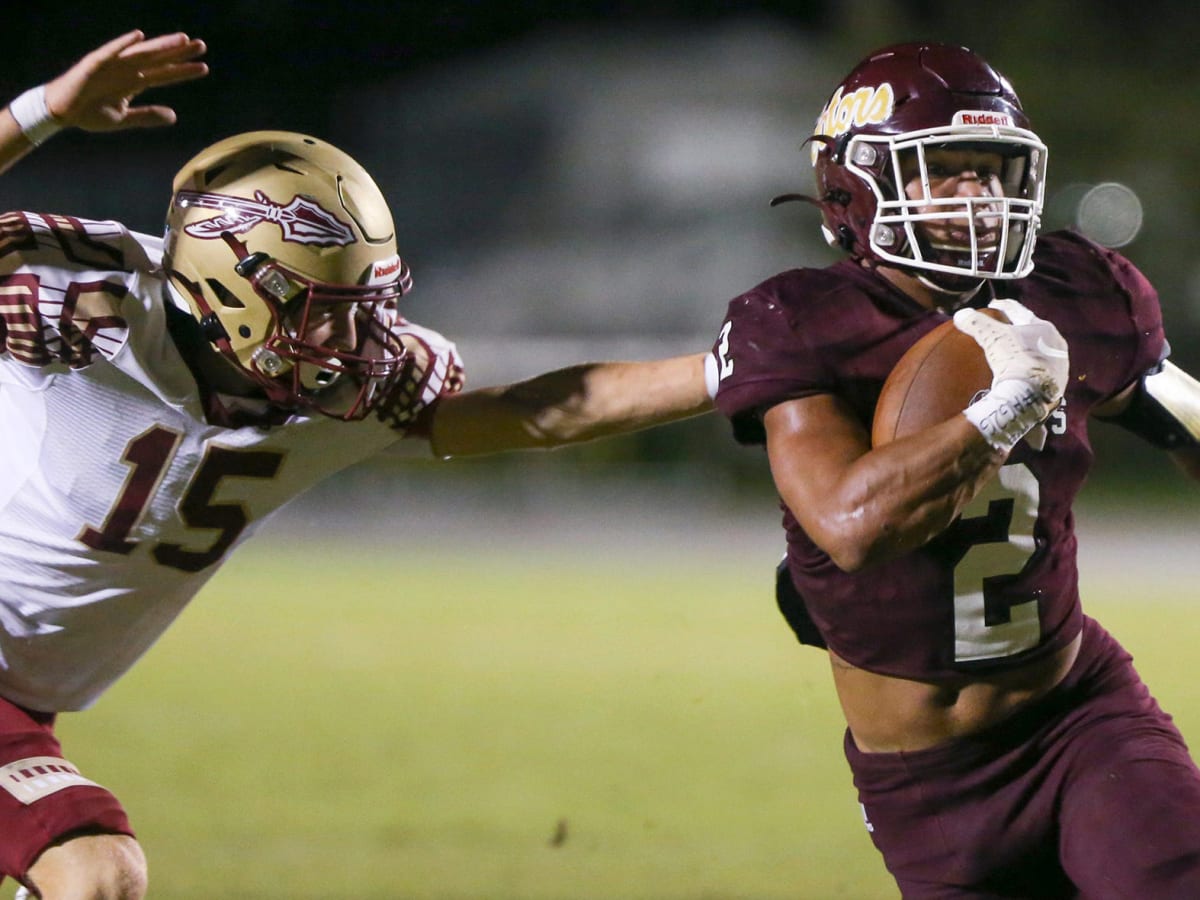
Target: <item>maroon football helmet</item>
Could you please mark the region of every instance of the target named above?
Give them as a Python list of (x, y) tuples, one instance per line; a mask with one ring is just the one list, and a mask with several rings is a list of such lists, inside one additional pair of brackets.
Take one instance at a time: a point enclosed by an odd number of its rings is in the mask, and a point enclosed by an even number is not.
[[(1032, 270), (1032, 254), (1042, 210), (1047, 149), (1033, 131), (1009, 82), (976, 54), (962, 47), (931, 43), (907, 43), (880, 49), (861, 62), (836, 89), (817, 120), (810, 142), (818, 199), (788, 195), (776, 200), (805, 199), (822, 209), (825, 238), (860, 259), (908, 270), (941, 289), (960, 290), (983, 279), (1021, 279)], [(995, 176), (999, 190), (981, 197), (939, 196), (931, 188), (926, 152), (933, 149), (997, 154), (1003, 159)], [(959, 237), (952, 241), (934, 241), (920, 223), (936, 221)], [(905, 181), (918, 186), (916, 198), (905, 193)]]

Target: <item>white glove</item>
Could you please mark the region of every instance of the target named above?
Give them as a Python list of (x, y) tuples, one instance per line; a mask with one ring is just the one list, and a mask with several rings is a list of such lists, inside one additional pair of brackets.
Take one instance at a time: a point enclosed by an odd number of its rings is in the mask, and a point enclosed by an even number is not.
[(955, 327), (977, 340), (994, 377), (989, 392), (964, 410), (964, 414), (995, 449), (1008, 452), (1031, 430), (1046, 418), (1061, 402), (1069, 374), (1069, 358), (1067, 344), (1053, 324), (1040, 318), (1015, 300), (994, 300), (989, 306), (1002, 312), (1008, 319), (1007, 323), (992, 318), (974, 309), (961, 309), (954, 314)]

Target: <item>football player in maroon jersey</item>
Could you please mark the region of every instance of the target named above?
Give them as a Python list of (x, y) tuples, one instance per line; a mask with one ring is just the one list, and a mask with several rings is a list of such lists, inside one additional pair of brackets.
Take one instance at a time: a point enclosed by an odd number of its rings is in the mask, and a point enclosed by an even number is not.
[[(1109, 419), (1164, 447), (1193, 476), (1200, 476), (1200, 386), (1170, 362), (1155, 290), (1127, 259), (1072, 232), (1038, 234), (1047, 155), (1009, 82), (975, 53), (961, 47), (911, 42), (873, 52), (835, 89), (808, 142), (817, 185), (809, 201), (821, 210), (825, 237), (849, 257), (826, 268), (787, 270), (733, 299), (713, 353), (720, 379), (715, 401), (743, 442), (764, 444), (783, 508), (788, 550), (778, 578), (778, 604), (802, 642), (827, 648), (835, 687), (848, 725), (844, 746), (871, 837), (906, 898), (1063, 897), (1200, 898), (1200, 775), (1181, 736), (1142, 684), (1125, 650), (1080, 608), (1072, 504), (1092, 462), (1087, 422)], [(873, 411), (883, 382), (907, 348), (949, 317), (981, 343), (993, 373), (992, 391), (940, 425), (874, 448), (870, 444)], [(977, 312), (986, 305), (1007, 312), (1007, 324)]]
[[(234, 135), (199, 152), (176, 176), (164, 237), (133, 232), (117, 222), (25, 211), (0, 214), (0, 399), (0, 845), (0, 870), (42, 897), (142, 898), (146, 891), (146, 862), (118, 799), (67, 760), (54, 732), (56, 713), (86, 708), (150, 646), (238, 544), (272, 511), (316, 482), (400, 439), (426, 440), (438, 456), (560, 445), (665, 422), (712, 408), (703, 373), (705, 353), (646, 363), (585, 363), (513, 384), (464, 393), (455, 345), (402, 317), (397, 302), (411, 286), (386, 201), (368, 174), (341, 150), (310, 136), (275, 131)], [(171, 107), (133, 103), (142, 91), (204, 76), (204, 44), (180, 34), (151, 38), (132, 31), (87, 55), (62, 76), (17, 98), (0, 115), (0, 170), (64, 127), (103, 130), (171, 124)]]

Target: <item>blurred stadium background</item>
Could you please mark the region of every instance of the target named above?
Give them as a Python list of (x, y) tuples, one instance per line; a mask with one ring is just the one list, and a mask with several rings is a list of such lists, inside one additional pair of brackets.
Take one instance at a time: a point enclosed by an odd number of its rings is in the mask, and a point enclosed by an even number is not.
[[(7, 53), (0, 88), (10, 97), (113, 34), (133, 25), (154, 33), (180, 28), (208, 39), (213, 73), (207, 80), (163, 95), (181, 112), (176, 128), (138, 135), (61, 135), (0, 186), (4, 205), (120, 219), (141, 230), (160, 231), (171, 177), (186, 157), (217, 138), (246, 129), (281, 128), (310, 132), (341, 144), (367, 164), (392, 200), (403, 252), (415, 273), (410, 315), (457, 338), (476, 386), (586, 357), (653, 356), (708, 347), (729, 297), (784, 268), (834, 259), (819, 237), (815, 212), (802, 205), (768, 209), (769, 198), (810, 184), (799, 148), (832, 85), (870, 48), (919, 36), (968, 44), (1008, 73), (1051, 151), (1048, 227), (1082, 224), (1099, 238), (1121, 244), (1159, 286), (1178, 362), (1200, 370), (1200, 260), (1193, 251), (1200, 201), (1191, 39), (1200, 16), (1189, 4), (1151, 0), (1136, 6), (1105, 0), (1081, 8), (1066, 0), (966, 6), (937, 0), (820, 2), (371, 2), (340, 6), (314, 0), (257, 0), (170, 7), (148, 1), (20, 7), (9, 13), (10, 33), (31, 35)], [(760, 460), (735, 449), (716, 420), (667, 438), (648, 436), (594, 451), (601, 462), (701, 465), (721, 482), (732, 472), (761, 482)], [(1110, 463), (1141, 478), (1159, 466), (1120, 442)]]
[[(160, 897), (849, 897), (893, 896), (861, 829), (838, 748), (836, 713), (816, 657), (794, 650), (772, 608), (769, 571), (782, 546), (763, 454), (735, 447), (721, 421), (711, 417), (628, 438), (554, 453), (444, 463), (395, 454), (347, 473), (296, 504), (239, 556), (158, 650), (91, 713), (63, 725), (79, 742), (71, 755), (120, 787), (147, 834)], [(135, 135), (61, 135), (0, 182), (3, 205), (121, 220), (142, 231), (160, 231), (173, 173), (198, 148), (234, 132), (270, 127), (304, 131), (335, 141), (366, 163), (391, 199), (402, 250), (416, 276), (408, 314), (458, 340), (473, 386), (508, 380), (582, 358), (651, 357), (707, 348), (731, 296), (784, 268), (833, 260), (807, 207), (767, 208), (771, 196), (809, 186), (799, 147), (827, 94), (853, 63), (874, 46), (921, 37), (971, 45), (1011, 77), (1050, 153), (1049, 227), (1079, 226), (1126, 251), (1158, 285), (1178, 362), (1200, 372), (1200, 261), (1193, 249), (1200, 210), (1194, 43), (1200, 12), (1186, 3), (1043, 0), (986, 5), (917, 0), (754, 2), (410, 2), (335, 4), (311, 0), (246, 0), (179, 5), (143, 2), (25, 6), (5, 12), (9, 40), (0, 91), (10, 98), (124, 29), (185, 30), (210, 42), (210, 78), (161, 95), (181, 113), (175, 129)], [(1095, 434), (1102, 460), (1081, 509), (1085, 580), (1166, 678), (1167, 634), (1177, 647), (1196, 634), (1186, 610), (1192, 499), (1163, 458), (1119, 434)], [(350, 786), (314, 778), (312, 807), (259, 805), (288, 795), (300, 772), (334, 763), (405, 770), (424, 734), (439, 735), (428, 755), (476, 750), (516, 720), (525, 726), (509, 755), (460, 771), (462, 792), (431, 789), (426, 824), (366, 824), (379, 784), (359, 772)], [(526, 814), (516, 796), (556, 761), (578, 787), (602, 765), (654, 758), (591, 785), (613, 807), (610, 836), (634, 821), (641, 846), (580, 844), (569, 812), (537, 809), (529, 828), (539, 852), (556, 839), (585, 856), (551, 870), (496, 841), (490, 816)], [(663, 781), (701, 747), (707, 766), (652, 814), (638, 814), (637, 793)], [(562, 748), (548, 733), (577, 697), (608, 715)], [(609, 649), (599, 660), (577, 634), (554, 654), (543, 622), (580, 606), (579, 626)], [(1177, 673), (1158, 693), (1186, 724), (1200, 707)], [(312, 710), (324, 703), (353, 718), (355, 755), (337, 742), (346, 733)], [(493, 634), (511, 655), (454, 643), (460, 626)], [(345, 603), (380, 630), (341, 628), (321, 610)], [(345, 849), (371, 843), (405, 861), (396, 870)], [(705, 714), (681, 733), (655, 729), (682, 707)], [(420, 806), (406, 782), (384, 804)], [(693, 831), (654, 828), (683, 809)], [(609, 601), (630, 618), (588, 619)], [(663, 684), (708, 663), (707, 679)], [(542, 709), (532, 686), (563, 688)], [(698, 792), (712, 797), (710, 809), (691, 808)], [(326, 659), (331, 630), (341, 662)], [(447, 610), (469, 606), (466, 626)], [(864, 883), (838, 873), (865, 869)]]

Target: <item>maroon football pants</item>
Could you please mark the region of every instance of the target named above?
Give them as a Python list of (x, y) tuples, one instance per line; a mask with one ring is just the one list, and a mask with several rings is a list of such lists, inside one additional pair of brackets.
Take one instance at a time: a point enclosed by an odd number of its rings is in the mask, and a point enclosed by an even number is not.
[(1162, 712), (1134, 670), (1130, 656), (1097, 623), (1086, 619), (1080, 657), (1062, 684), (1020, 713), (982, 733), (917, 753), (860, 753), (847, 733), (845, 748), (872, 838), (906, 898), (1067, 898), (1159, 900), (1200, 899), (1200, 774), (1171, 718)]

